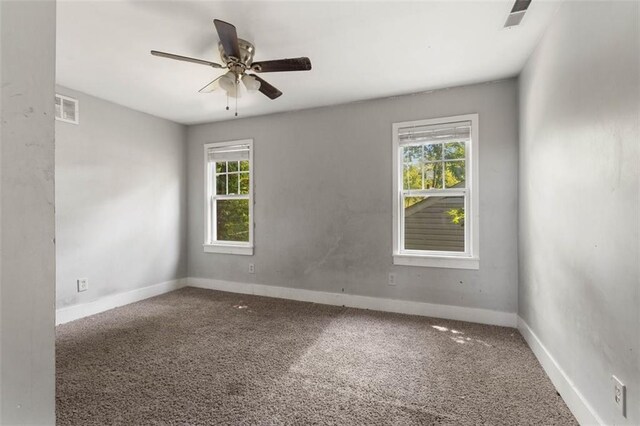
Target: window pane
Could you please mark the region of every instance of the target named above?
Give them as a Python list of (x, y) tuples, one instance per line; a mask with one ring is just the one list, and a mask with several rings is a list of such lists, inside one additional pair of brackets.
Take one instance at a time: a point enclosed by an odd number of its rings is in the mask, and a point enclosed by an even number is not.
[(233, 200), (216, 200), (216, 207), (217, 241), (236, 241), (249, 242), (249, 201), (246, 199), (235, 199)]
[(239, 168), (238, 161), (229, 161), (228, 164), (228, 171), (230, 172), (234, 172), (238, 171)]
[(406, 163), (413, 163), (421, 161), (422, 155), (422, 146), (417, 146), (407, 146), (403, 147), (403, 161), (406, 165)]
[(465, 161), (451, 161), (445, 163), (445, 183), (447, 188), (465, 188)]
[(227, 177), (226, 173), (221, 175), (216, 176), (216, 194), (219, 195), (226, 195), (227, 193), (226, 185), (227, 183)]
[(425, 144), (424, 147), (424, 157), (425, 161), (433, 161), (442, 160), (442, 144)]
[(249, 194), (249, 173), (241, 173), (240, 176), (240, 194), (246, 195)]
[(222, 173), (226, 172), (226, 162), (216, 162), (216, 173)]
[(440, 162), (436, 163), (429, 163), (425, 164), (424, 181), (424, 189), (441, 189), (443, 182), (442, 172), (443, 168), (443, 163)]
[(249, 161), (247, 160), (243, 160), (245, 161), (240, 161), (240, 171), (249, 171)]
[(422, 189), (422, 169), (420, 164), (405, 164), (403, 170), (403, 185), (404, 189)]
[(465, 159), (465, 142), (453, 142), (451, 143), (446, 143), (445, 148), (444, 159)]
[(465, 252), (465, 233), (464, 226), (465, 222), (464, 197), (428, 196), (430, 197), (406, 197), (404, 204), (404, 250), (417, 250)]
[(237, 173), (232, 173), (228, 175), (228, 194), (237, 194), (239, 193), (238, 189), (239, 177)]

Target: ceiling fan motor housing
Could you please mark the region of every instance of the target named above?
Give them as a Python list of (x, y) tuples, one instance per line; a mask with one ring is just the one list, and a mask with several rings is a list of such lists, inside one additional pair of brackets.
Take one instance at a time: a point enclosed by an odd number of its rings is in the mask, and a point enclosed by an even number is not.
[(247, 41), (242, 39), (238, 39), (238, 44), (240, 51), (240, 58), (236, 58), (230, 57), (225, 53), (222, 43), (218, 42), (218, 48), (222, 59), (224, 63), (226, 63), (229, 68), (233, 70), (235, 66), (236, 67), (240, 66), (246, 69), (250, 69), (253, 59), (255, 51), (255, 48), (253, 44)]

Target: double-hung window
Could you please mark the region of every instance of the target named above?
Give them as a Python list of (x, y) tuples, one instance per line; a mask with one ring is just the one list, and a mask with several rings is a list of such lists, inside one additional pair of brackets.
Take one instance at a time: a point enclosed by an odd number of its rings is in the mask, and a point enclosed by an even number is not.
[(393, 215), (393, 250), (394, 264), (470, 269), (478, 269), (478, 118), (477, 114), (399, 123), (393, 124), (393, 186), (394, 190)]
[(234, 141), (208, 144), (204, 146), (205, 164), (205, 239), (204, 248), (205, 252), (253, 255), (253, 140)]

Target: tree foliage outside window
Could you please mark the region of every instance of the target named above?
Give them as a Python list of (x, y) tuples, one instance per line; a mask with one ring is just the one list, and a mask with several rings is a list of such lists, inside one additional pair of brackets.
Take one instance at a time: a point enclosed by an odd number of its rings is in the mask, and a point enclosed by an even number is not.
[(218, 200), (216, 205), (217, 237), (217, 241), (238, 241), (249, 242), (249, 201), (246, 199), (238, 199), (236, 200)]
[(451, 209), (446, 212), (449, 216), (452, 222), (458, 225), (463, 226), (464, 226), (465, 216), (465, 214), (464, 209), (460, 208), (454, 208), (456, 209)]

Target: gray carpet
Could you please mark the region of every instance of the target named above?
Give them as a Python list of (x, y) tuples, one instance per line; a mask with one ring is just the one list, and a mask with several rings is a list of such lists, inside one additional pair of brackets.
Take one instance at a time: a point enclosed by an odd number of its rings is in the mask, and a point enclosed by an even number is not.
[(427, 425), (432, 424), (569, 425), (577, 423), (519, 333), (515, 329), (266, 298), (190, 288), (186, 288), (57, 327), (57, 420), (59, 425), (135, 425), (294, 424)]

